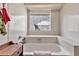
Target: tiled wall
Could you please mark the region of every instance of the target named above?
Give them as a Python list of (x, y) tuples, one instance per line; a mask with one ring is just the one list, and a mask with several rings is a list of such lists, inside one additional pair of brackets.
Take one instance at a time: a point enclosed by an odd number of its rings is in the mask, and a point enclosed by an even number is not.
[[(62, 36), (67, 37), (67, 38), (75, 41), (79, 41), (79, 30), (78, 32), (79, 28), (78, 30), (79, 25), (77, 24), (79, 24), (79, 20), (75, 20), (79, 18), (79, 3), (71, 3), (69, 4), (65, 4), (60, 13), (61, 17), (61, 32)], [(78, 23), (73, 22), (73, 20), (77, 21)], [(77, 16), (77, 17), (76, 18), (76, 16)], [(72, 17), (74, 18), (71, 18)], [(70, 20), (70, 21), (69, 22), (69, 20)], [(71, 25), (71, 23), (72, 23), (72, 24)], [(75, 23), (75, 24), (74, 25), (74, 23)], [(71, 27), (71, 28), (70, 29), (70, 27)], [(75, 29), (75, 27), (76, 27), (76, 28)]]
[(18, 37), (21, 36), (26, 36), (27, 30), (27, 23), (26, 25), (27, 21), (27, 11), (23, 4), (21, 3), (17, 4), (19, 3), (12, 3), (8, 4), (9, 9), (8, 7), (8, 9), (11, 21), (9, 23), (9, 41), (13, 40), (11, 41), (16, 42), (18, 41)]
[(57, 37), (27, 37), (26, 39), (26, 43), (57, 43), (58, 41), (57, 42)]

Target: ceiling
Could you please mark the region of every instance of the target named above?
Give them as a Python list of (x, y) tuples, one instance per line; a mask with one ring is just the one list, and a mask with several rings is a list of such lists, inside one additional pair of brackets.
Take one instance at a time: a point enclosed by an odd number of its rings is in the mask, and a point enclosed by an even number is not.
[(49, 9), (56, 10), (60, 10), (64, 5), (64, 3), (24, 3), (25, 7), (29, 9)]

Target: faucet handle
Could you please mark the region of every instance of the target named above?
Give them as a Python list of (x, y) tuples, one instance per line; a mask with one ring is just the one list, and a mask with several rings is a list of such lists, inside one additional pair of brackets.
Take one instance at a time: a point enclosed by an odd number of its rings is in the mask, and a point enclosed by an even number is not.
[(18, 40), (22, 38), (22, 36), (20, 36), (19, 35)]

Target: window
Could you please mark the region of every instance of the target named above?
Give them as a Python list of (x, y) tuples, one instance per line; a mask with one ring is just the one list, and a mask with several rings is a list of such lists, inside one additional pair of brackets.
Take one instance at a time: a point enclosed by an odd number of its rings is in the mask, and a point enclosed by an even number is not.
[[(33, 31), (50, 31), (51, 29), (51, 18), (50, 15), (51, 17), (49, 10), (39, 10), (41, 11), (37, 10), (32, 10), (34, 11), (30, 11), (30, 30)], [(35, 11), (36, 11), (36, 12), (35, 13)], [(43, 11), (44, 11), (44, 12), (43, 13)]]

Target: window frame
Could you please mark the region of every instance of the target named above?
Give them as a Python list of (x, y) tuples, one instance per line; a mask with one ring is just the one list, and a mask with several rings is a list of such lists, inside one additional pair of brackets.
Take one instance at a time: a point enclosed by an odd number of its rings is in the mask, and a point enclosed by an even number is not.
[(30, 25), (31, 21), (30, 16), (33, 15), (37, 15), (35, 16), (40, 15), (48, 15), (49, 17), (49, 19), (48, 19), (50, 23), (50, 30), (40, 30), (43, 31), (50, 31), (50, 33), (52, 29), (51, 26), (52, 28), (51, 20), (51, 9), (47, 11), (50, 11), (49, 13), (32, 13), (30, 9), (29, 12), (29, 21), (30, 19), (29, 24), (30, 27), (29, 28), (30, 31), (34, 31), (36, 30), (31, 30), (31, 23)]

